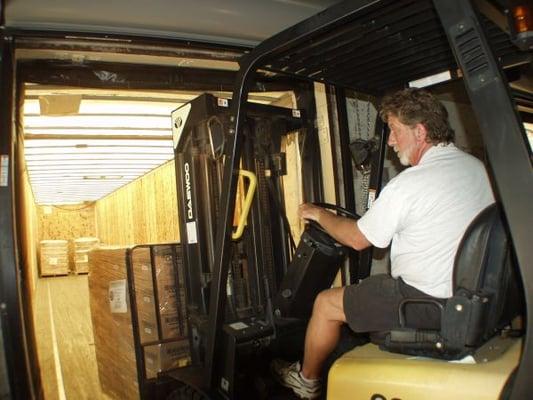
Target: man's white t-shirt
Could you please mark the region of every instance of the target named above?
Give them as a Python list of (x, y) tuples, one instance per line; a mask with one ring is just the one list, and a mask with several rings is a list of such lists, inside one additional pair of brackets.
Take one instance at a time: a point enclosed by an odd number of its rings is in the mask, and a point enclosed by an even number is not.
[(370, 209), (358, 221), (358, 227), (365, 236), (374, 246), (384, 248), (392, 242), (390, 253), (391, 261), (391, 273), (393, 277), (400, 277), (408, 284), (434, 297), (445, 298), (452, 296), (452, 278), (454, 258), (460, 241), (468, 225), (479, 212), (495, 201), (485, 168), (480, 160), (456, 148), (453, 144), (445, 145), (441, 144), (430, 148), (422, 157), (418, 164), (403, 171), (388, 183)]

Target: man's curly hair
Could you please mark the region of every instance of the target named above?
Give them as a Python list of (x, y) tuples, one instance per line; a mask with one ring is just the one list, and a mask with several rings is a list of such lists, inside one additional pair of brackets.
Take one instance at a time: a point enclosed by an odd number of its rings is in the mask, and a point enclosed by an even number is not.
[(393, 115), (398, 118), (401, 123), (413, 127), (418, 123), (424, 125), (427, 131), (428, 135), (427, 141), (434, 144), (445, 143), (449, 143), (454, 141), (454, 132), (449, 124), (447, 111), (440, 101), (436, 97), (426, 90), (414, 88), (407, 88), (385, 96), (381, 101), (380, 116), (384, 122), (387, 122), (389, 116)]

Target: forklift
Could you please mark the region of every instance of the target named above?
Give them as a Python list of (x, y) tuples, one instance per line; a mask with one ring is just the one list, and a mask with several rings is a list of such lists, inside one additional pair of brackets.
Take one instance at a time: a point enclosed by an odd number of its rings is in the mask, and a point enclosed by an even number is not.
[[(344, 1), (262, 42), (242, 58), (231, 100), (204, 95), (177, 110), (172, 114), (179, 200), (184, 261), (191, 365), (163, 375), (183, 385), (168, 396), (173, 399), (285, 398), (275, 390), (271, 391), (264, 367), (272, 357), (302, 352), (304, 330), (315, 295), (331, 285), (338, 270), (343, 271), (343, 284), (354, 284), (370, 274), (371, 250), (358, 255), (338, 244), (317, 226), (309, 224), (296, 247), (285, 220), (280, 177), (287, 173), (279, 147), (280, 137), (290, 130), (309, 127), (304, 110), (259, 106), (248, 101), (248, 94), (255, 81), (265, 76), (325, 84), (331, 100), (330, 107), (337, 117), (342, 167), (338, 178), (344, 188), (343, 206), (325, 205), (356, 219), (352, 165), (364, 163), (372, 169), (368, 192), (379, 197), (383, 168), (387, 127), (375, 122), (374, 141), (350, 145), (346, 111), (346, 93), (351, 90), (379, 99), (385, 93), (419, 82), (453, 81), (464, 86), (482, 134), (490, 172), (496, 191), (497, 205), (476, 218), (463, 239), (463, 247), (477, 249), (471, 254), (458, 254), (455, 275), (474, 275), (470, 286), (458, 287), (442, 310), (441, 331), (424, 332), (408, 328), (387, 333), (379, 347), (370, 343), (340, 358), (329, 371), (327, 399), (450, 398), (468, 392), (470, 398), (494, 398), (525, 399), (528, 395), (528, 378), (533, 362), (531, 339), (532, 253), (528, 245), (532, 198), (531, 152), (522, 123), (531, 119), (527, 105), (532, 99), (516, 82), (528, 74), (533, 44), (531, 10), (528, 5), (444, 0), (424, 1)], [(239, 223), (234, 224), (236, 206), (243, 209)], [(448, 361), (472, 359), (473, 367)], [(482, 387), (490, 373), (492, 382)], [(516, 328), (516, 317), (524, 323)], [(454, 378), (459, 388), (453, 391)]]
[[(443, 309), (441, 331), (422, 332), (407, 326), (356, 348), (345, 353), (330, 367), (325, 395), (329, 399), (445, 399), (459, 397), (505, 399), (529, 399), (528, 377), (533, 369), (532, 319), (533, 301), (533, 255), (528, 241), (533, 193), (531, 148), (523, 124), (532, 121), (531, 50), (533, 46), (533, 9), (527, 0), (346, 0), (275, 35), (249, 50), (243, 49), (231, 96), (202, 95), (171, 112), (181, 243), (167, 247), (181, 282), (175, 289), (180, 303), (179, 324), (184, 356), (180, 365), (148, 379), (143, 367), (143, 345), (139, 335), (134, 335), (141, 399), (290, 399), (295, 398), (269, 378), (268, 363), (275, 357), (298, 359), (302, 353), (306, 326), (316, 294), (334, 284), (338, 271), (341, 285), (355, 284), (370, 275), (376, 263), (372, 249), (359, 253), (338, 244), (317, 225), (308, 224), (298, 241), (288, 221), (286, 177), (299, 175), (304, 199), (355, 219), (371, 206), (386, 179), (385, 166), (388, 128), (369, 109), (386, 93), (413, 85), (429, 85), (436, 93), (450, 85), (460, 86), (467, 95), (481, 134), (498, 205), (480, 216), (464, 241), (466, 247), (488, 250), (476, 253), (479, 269), (471, 273), (472, 257), (461, 261), (472, 281), (458, 290)], [(24, 330), (17, 255), (9, 157), (14, 152), (10, 140), (2, 140), (0, 187), (0, 262), (5, 302), (1, 303), (3, 336), (11, 365), (14, 394), (28, 393), (29, 357), (23, 346)], [(314, 85), (323, 87), (337, 162), (333, 167), (337, 204), (325, 204), (327, 185), (320, 172), (328, 168), (321, 159)], [(13, 64), (7, 44), (2, 54), (3, 94), (2, 112), (6, 132), (13, 130)], [(295, 94), (292, 107), (273, 106), (251, 102), (250, 92), (278, 90)], [(368, 137), (356, 139), (348, 104), (355, 97), (364, 99)], [(298, 172), (289, 167), (283, 145), (297, 137), (302, 167)], [(228, 88), (228, 74), (216, 74), (205, 90)], [(363, 187), (357, 187), (355, 174), (363, 176)], [(469, 241), (477, 235), (483, 242)], [(358, 121), (357, 131), (366, 124)]]

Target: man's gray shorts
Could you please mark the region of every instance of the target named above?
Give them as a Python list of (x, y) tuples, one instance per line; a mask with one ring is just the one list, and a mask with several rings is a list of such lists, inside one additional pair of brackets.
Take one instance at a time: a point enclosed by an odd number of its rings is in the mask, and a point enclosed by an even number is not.
[[(389, 275), (381, 274), (368, 277), (358, 284), (347, 286), (344, 292), (343, 305), (348, 324), (354, 332), (370, 332), (389, 331), (400, 326), (398, 312), (399, 303), (406, 298), (421, 298), (436, 299), (407, 284), (400, 279), (394, 279)], [(440, 325), (440, 314), (436, 305), (428, 305), (415, 304), (406, 306), (407, 326), (425, 329), (438, 329)]]

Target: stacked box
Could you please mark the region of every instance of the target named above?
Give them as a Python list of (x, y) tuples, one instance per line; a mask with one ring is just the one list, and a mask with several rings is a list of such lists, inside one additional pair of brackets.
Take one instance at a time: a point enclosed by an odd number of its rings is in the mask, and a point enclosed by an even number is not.
[(141, 342), (146, 343), (158, 340), (156, 293), (154, 289), (153, 280), (157, 281), (157, 298), (159, 302), (159, 313), (162, 332), (162, 339), (170, 339), (185, 336), (184, 327), (180, 327), (179, 322), (178, 309), (176, 275), (172, 259), (172, 250), (170, 246), (154, 246), (154, 277), (152, 273), (152, 266), (149, 249), (145, 247), (135, 248), (132, 253), (134, 277), (136, 292), (136, 298), (139, 320), (139, 326)]
[(174, 368), (186, 366), (190, 363), (189, 352), (189, 342), (187, 338), (179, 340), (147, 346), (144, 348), (144, 352), (146, 369), (146, 375), (148, 378), (152, 378), (156, 377), (158, 372), (169, 370)]
[(74, 268), (73, 272), (77, 274), (88, 273), (89, 269), (88, 254), (91, 249), (95, 247), (99, 244), (99, 239), (91, 237), (83, 237), (74, 240), (74, 248), (73, 261)]
[(42, 240), (40, 243), (40, 272), (41, 276), (67, 275), (69, 271), (68, 254), (68, 240)]
[(99, 380), (104, 393), (115, 399), (139, 399), (139, 392), (134, 345), (132, 329), (131, 312), (127, 282), (126, 263), (126, 248), (102, 248), (89, 251), (89, 296)]
[[(98, 370), (102, 391), (114, 399), (130, 399), (139, 398), (139, 389), (137, 375), (137, 367), (132, 329), (131, 305), (129, 299), (126, 266), (128, 248), (119, 248), (99, 247), (89, 251), (89, 292)], [(151, 270), (149, 247), (140, 247), (133, 250), (133, 268), (135, 272), (135, 290), (140, 334), (143, 342), (156, 342), (144, 347), (146, 374), (148, 378), (156, 377), (157, 372), (180, 366), (188, 362), (188, 340), (182, 338), (164, 343), (158, 343), (158, 332), (151, 275), (146, 273)], [(162, 290), (158, 297), (165, 310), (176, 305), (171, 306), (171, 300), (165, 300), (169, 295)], [(162, 327), (166, 326), (161, 317)]]

